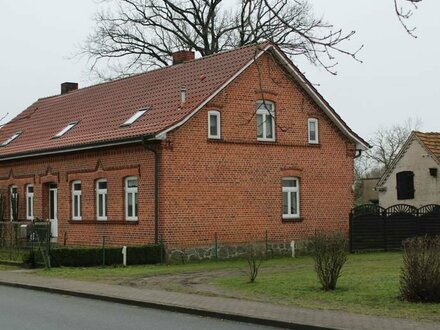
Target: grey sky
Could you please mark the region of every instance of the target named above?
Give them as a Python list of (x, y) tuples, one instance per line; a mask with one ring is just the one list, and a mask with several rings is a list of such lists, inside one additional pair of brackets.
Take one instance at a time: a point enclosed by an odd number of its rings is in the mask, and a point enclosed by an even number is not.
[[(438, 78), (440, 74), (440, 48), (438, 44), (440, 1), (424, 0), (409, 23), (417, 26), (418, 39), (410, 38), (399, 24), (394, 12), (393, 0), (311, 0), (317, 14), (321, 14), (331, 23), (348, 31), (357, 30), (350, 44), (353, 48), (364, 44), (364, 48), (360, 54), (363, 64), (358, 63), (349, 58), (340, 57), (336, 77), (299, 59), (294, 61), (342, 117), (356, 132), (366, 139), (380, 126), (388, 126), (396, 122), (403, 122), (407, 117), (420, 118), (423, 124), (421, 129), (425, 131), (440, 131), (440, 110), (435, 100), (440, 93)], [(66, 81), (78, 81), (82, 87), (94, 83), (88, 77), (86, 60), (69, 59), (93, 27), (92, 16), (100, 5), (91, 0), (45, 0), (41, 1), (27, 0), (14, 1), (0, 0), (0, 38), (1, 42), (0, 61), (0, 116), (9, 112), (7, 119), (11, 119), (38, 98), (59, 93), (60, 83)]]

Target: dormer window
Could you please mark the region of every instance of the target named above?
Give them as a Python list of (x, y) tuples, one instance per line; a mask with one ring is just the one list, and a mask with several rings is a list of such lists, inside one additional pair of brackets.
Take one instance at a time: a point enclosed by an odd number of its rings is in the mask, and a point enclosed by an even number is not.
[(2, 143), (0, 146), (5, 146), (9, 144), (21, 135), (22, 132), (18, 132), (16, 133)]
[(78, 124), (78, 121), (74, 122), (72, 122), (70, 123), (55, 135), (53, 138), (59, 138), (63, 136), (74, 127)]
[(120, 126), (122, 127), (129, 126), (139, 119), (142, 116), (150, 109), (148, 108), (143, 108), (139, 110), (132, 116), (126, 121), (122, 124)]

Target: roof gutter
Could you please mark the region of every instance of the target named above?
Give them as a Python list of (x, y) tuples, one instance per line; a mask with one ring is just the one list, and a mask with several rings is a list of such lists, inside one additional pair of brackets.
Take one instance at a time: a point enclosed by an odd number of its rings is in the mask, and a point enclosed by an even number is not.
[(96, 143), (80, 145), (75, 145), (63, 148), (52, 150), (21, 153), (13, 154), (6, 156), (0, 156), (0, 162), (34, 157), (55, 155), (73, 152), (91, 150), (102, 148), (131, 144), (137, 143), (141, 143), (146, 140), (161, 140), (164, 138), (162, 136), (154, 134), (147, 134), (147, 135), (130, 138), (119, 140), (108, 141)]

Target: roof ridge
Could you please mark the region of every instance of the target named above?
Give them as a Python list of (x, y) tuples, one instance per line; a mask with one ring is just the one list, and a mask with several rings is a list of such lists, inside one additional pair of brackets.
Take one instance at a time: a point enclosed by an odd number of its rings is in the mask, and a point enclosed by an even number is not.
[(76, 89), (68, 93), (64, 94), (49, 95), (49, 96), (38, 98), (37, 101), (40, 101), (58, 97), (63, 97), (67, 95), (72, 95), (81, 91), (96, 87), (98, 87), (112, 83), (116, 83), (140, 76), (152, 73), (161, 70), (167, 70), (171, 69), (180, 68), (191, 63), (198, 62), (215, 57), (242, 50), (248, 48), (252, 47), (263, 46), (259, 50), (263, 50), (264, 46), (262, 45), (270, 44), (270, 41), (265, 41), (261, 43), (255, 43), (242, 46), (238, 48), (234, 48), (212, 54), (198, 58), (178, 64), (174, 65), (170, 65), (163, 67), (161, 67), (143, 72), (135, 73), (131, 75), (124, 77), (114, 79), (114, 80), (99, 82), (95, 84)]

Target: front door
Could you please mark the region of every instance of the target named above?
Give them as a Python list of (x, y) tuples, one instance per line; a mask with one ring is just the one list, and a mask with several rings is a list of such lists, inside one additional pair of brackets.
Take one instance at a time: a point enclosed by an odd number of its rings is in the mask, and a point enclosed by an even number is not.
[(58, 236), (58, 229), (57, 208), (57, 193), (58, 189), (56, 184), (50, 184), (49, 187), (49, 220), (51, 223), (51, 236), (55, 238)]

